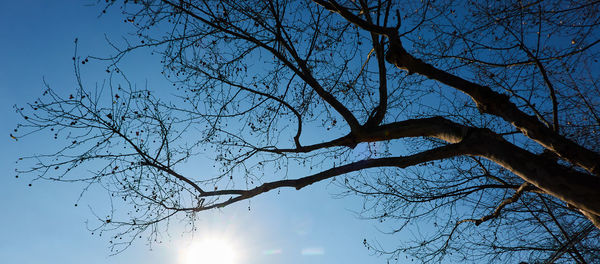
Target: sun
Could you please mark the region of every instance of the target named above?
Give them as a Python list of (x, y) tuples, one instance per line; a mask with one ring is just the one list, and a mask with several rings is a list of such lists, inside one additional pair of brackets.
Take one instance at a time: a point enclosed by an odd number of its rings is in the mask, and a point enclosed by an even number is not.
[(216, 238), (206, 238), (199, 241), (194, 242), (184, 251), (183, 260), (183, 264), (237, 264), (236, 260), (237, 256), (234, 244), (227, 240)]

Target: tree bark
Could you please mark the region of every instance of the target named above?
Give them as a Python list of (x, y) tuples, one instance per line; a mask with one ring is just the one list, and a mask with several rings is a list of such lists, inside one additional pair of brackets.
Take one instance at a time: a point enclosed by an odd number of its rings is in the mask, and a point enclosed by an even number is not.
[(534, 117), (522, 112), (515, 104), (511, 102), (508, 96), (495, 92), (491, 88), (474, 83), (444, 71), (438, 69), (414, 57), (404, 49), (400, 40), (397, 35), (388, 36), (390, 41), (390, 46), (386, 56), (387, 60), (399, 68), (407, 70), (410, 73), (416, 73), (438, 81), (463, 92), (471, 97), (481, 112), (491, 114), (502, 118), (518, 129), (525, 135), (569, 162), (576, 165), (580, 166), (594, 175), (600, 176), (600, 154), (583, 147), (559, 134), (539, 121)]

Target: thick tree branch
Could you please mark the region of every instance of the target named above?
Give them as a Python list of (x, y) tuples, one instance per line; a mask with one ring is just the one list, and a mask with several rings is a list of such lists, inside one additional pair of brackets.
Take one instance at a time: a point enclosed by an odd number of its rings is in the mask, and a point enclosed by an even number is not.
[(441, 70), (414, 57), (405, 50), (400, 39), (396, 28), (381, 27), (373, 24), (353, 14), (346, 8), (333, 1), (313, 0), (318, 4), (331, 11), (338, 13), (348, 21), (370, 32), (387, 36), (390, 43), (386, 56), (386, 60), (401, 69), (405, 69), (410, 73), (416, 73), (438, 81), (465, 93), (471, 97), (480, 111), (500, 117), (519, 129), (522, 133), (566, 160), (583, 168), (595, 175), (600, 176), (600, 154), (585, 148), (557, 133), (540, 122), (535, 118), (521, 111), (515, 104), (511, 102), (508, 96), (498, 93), (488, 87), (474, 83), (457, 76)]
[[(479, 156), (490, 160), (509, 170), (531, 184), (556, 197), (583, 210), (596, 215), (600, 215), (600, 178), (565, 167), (553, 161), (527, 151), (512, 144), (490, 130), (464, 126), (439, 117), (409, 120), (383, 125), (372, 129), (358, 137), (352, 139), (358, 142), (367, 142), (382, 141), (407, 137), (433, 137), (444, 140), (450, 143), (463, 143), (469, 147), (469, 151), (462, 155)], [(324, 147), (342, 146), (350, 136), (345, 136), (332, 141), (306, 147), (301, 151), (309, 151)], [(301, 152), (300, 150), (290, 149), (270, 150), (274, 152)]]
[(392, 35), (390, 38), (390, 47), (386, 56), (387, 60), (400, 68), (405, 69), (410, 72), (415, 72), (455, 88), (469, 95), (477, 105), (480, 111), (501, 117), (502, 118), (520, 130), (522, 133), (563, 158), (571, 163), (576, 164), (596, 175), (600, 175), (600, 154), (585, 148), (557, 133), (540, 122), (535, 117), (530, 116), (518, 109), (516, 105), (509, 100), (508, 96), (497, 93), (487, 86), (483, 86), (466, 80), (457, 76), (441, 70), (416, 58), (411, 55), (403, 48), (400, 40), (396, 37)]
[(284, 187), (291, 187), (298, 190), (317, 182), (341, 175), (370, 168), (383, 167), (391, 167), (404, 168), (426, 162), (444, 159), (466, 154), (468, 150), (460, 143), (443, 146), (409, 156), (372, 159), (363, 160), (332, 168), (313, 175), (291, 180), (283, 180), (265, 183), (255, 188), (248, 190), (232, 190), (210, 191), (203, 193), (201, 197), (219, 196), (226, 195), (238, 195), (224, 202), (216, 203), (209, 206), (184, 209), (181, 210), (189, 210), (200, 211), (227, 206), (232, 203), (251, 198), (260, 194), (276, 189)]

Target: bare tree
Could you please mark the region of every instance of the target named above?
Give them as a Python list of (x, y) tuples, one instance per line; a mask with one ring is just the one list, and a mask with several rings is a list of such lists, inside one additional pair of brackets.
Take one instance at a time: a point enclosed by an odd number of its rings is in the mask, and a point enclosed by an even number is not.
[[(394, 258), (407, 254), (426, 262), (448, 259), (468, 261), (600, 262), (600, 96), (598, 63), (600, 35), (600, 2), (596, 1), (301, 1), (206, 1), (143, 0), (101, 3), (104, 13), (120, 9), (137, 30), (125, 45), (112, 44), (116, 54), (108, 58), (74, 56), (78, 86), (72, 94), (61, 95), (49, 88), (29, 109), (16, 108), (25, 120), (17, 129), (24, 134), (46, 130), (70, 142), (53, 154), (32, 156), (20, 172), (55, 181), (77, 181), (101, 185), (132, 208), (130, 213), (102, 218), (101, 230), (114, 230), (116, 237), (136, 237), (179, 213), (194, 221), (197, 212), (226, 206), (279, 188), (290, 187), (300, 189), (317, 182), (333, 180), (347, 188), (346, 194), (365, 196), (364, 217), (395, 222), (394, 234), (426, 226), (428, 231), (395, 245), (377, 245), (365, 240), (365, 246)], [(168, 101), (155, 91), (132, 88), (118, 67), (134, 49), (161, 54), (165, 76), (171, 80), (178, 98)], [(81, 81), (80, 67), (90, 59), (105, 60), (111, 77), (104, 90), (90, 89)], [(204, 154), (214, 152), (220, 173), (216, 176), (182, 173), (182, 168)], [(304, 176), (289, 175), (289, 169), (303, 168)], [(73, 173), (84, 166), (97, 168), (90, 173)], [(127, 246), (130, 241), (114, 244), (117, 249)]]

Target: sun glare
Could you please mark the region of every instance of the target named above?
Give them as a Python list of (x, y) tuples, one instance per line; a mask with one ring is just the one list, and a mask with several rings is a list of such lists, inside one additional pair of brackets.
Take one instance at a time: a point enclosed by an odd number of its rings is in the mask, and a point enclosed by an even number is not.
[(236, 264), (236, 251), (233, 244), (230, 242), (225, 240), (213, 238), (203, 240), (194, 242), (185, 250), (183, 264)]

